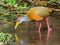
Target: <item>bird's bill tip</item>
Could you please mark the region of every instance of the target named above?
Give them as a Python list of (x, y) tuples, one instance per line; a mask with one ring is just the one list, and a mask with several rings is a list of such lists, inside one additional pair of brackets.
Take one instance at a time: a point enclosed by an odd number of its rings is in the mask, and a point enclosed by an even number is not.
[(17, 28), (20, 23), (21, 22), (16, 22), (15, 26), (15, 30)]

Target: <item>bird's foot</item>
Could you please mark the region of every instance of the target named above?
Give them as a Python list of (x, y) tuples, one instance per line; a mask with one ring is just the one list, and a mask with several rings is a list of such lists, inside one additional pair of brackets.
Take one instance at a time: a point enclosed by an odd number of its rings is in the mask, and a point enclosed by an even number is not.
[(49, 26), (48, 31), (48, 32), (52, 31), (52, 30)]

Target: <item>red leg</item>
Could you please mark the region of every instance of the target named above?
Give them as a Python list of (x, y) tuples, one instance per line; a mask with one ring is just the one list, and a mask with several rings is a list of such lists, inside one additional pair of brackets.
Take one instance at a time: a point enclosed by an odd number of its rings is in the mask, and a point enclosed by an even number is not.
[(39, 22), (39, 26), (38, 31), (39, 35), (39, 39), (41, 42), (41, 35), (42, 37), (41, 33), (41, 29), (42, 25), (41, 22)]
[(50, 32), (51, 32), (51, 28), (49, 24), (48, 18), (46, 18), (46, 22), (48, 27), (47, 39), (47, 42), (49, 40)]

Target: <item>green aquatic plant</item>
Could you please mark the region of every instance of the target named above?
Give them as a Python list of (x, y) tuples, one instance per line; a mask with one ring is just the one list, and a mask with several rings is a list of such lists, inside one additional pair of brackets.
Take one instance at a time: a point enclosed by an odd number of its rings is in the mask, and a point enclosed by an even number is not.
[(17, 5), (16, 4), (16, 0), (5, 0), (7, 3), (8, 4), (11, 6)]
[(0, 35), (0, 42), (4, 42), (2, 43), (6, 44), (11, 40), (12, 36), (10, 33), (5, 33), (1, 32)]

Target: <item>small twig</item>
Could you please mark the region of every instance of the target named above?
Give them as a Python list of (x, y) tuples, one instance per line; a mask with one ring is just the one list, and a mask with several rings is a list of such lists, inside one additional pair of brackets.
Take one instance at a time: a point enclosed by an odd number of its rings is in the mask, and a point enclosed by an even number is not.
[(56, 11), (60, 11), (60, 9), (51, 8), (51, 9)]

